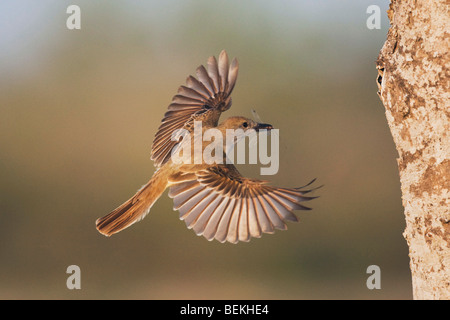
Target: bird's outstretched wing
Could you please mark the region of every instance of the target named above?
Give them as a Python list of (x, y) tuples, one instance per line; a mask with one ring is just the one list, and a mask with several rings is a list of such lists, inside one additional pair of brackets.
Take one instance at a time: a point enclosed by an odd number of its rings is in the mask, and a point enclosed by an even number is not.
[(170, 159), (172, 149), (179, 141), (172, 141), (171, 137), (174, 130), (185, 128), (189, 130), (192, 128), (194, 120), (200, 120), (212, 126), (216, 126), (218, 122), (221, 112), (228, 110), (231, 106), (231, 99), (230, 95), (236, 83), (238, 71), (238, 62), (234, 58), (230, 65), (227, 52), (221, 51), (218, 62), (214, 56), (208, 58), (207, 69), (202, 65), (196, 69), (197, 79), (193, 76), (189, 76), (186, 81), (186, 86), (180, 86), (177, 94), (173, 97), (171, 102), (153, 141), (151, 157), (156, 167), (159, 167)]
[(221, 242), (227, 241), (233, 243), (240, 241), (249, 241), (251, 237), (259, 237), (264, 233), (272, 233), (277, 229), (286, 230), (286, 221), (298, 221), (297, 216), (291, 211), (296, 210), (309, 210), (310, 208), (303, 206), (302, 202), (317, 198), (304, 195), (315, 189), (303, 189), (311, 184), (314, 180), (304, 187), (296, 188), (280, 188), (267, 185), (265, 181), (246, 178), (241, 175), (233, 165), (216, 165), (199, 171), (175, 176), (169, 181), (172, 185), (168, 194), (174, 200), (174, 210), (178, 210), (180, 214), (180, 219), (184, 220), (188, 228), (192, 228), (198, 235), (202, 235), (209, 240), (215, 239)]

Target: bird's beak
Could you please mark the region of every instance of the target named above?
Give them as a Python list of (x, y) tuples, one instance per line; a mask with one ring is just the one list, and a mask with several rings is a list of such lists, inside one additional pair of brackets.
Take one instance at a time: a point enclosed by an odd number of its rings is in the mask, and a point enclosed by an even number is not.
[(260, 123), (259, 122), (255, 128), (256, 132), (257, 131), (264, 129), (269, 130), (273, 129), (273, 126), (270, 124)]

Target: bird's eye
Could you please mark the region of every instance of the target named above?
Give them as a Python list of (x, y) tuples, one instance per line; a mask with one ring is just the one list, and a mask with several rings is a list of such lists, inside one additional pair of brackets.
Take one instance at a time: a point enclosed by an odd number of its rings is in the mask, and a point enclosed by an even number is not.
[(242, 124), (244, 128), (247, 128), (248, 127), (248, 123), (246, 122), (245, 122)]

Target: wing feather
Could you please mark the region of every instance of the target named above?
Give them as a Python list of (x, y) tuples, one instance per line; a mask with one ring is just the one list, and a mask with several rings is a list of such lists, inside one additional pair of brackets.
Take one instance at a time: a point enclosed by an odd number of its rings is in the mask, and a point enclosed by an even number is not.
[(209, 240), (215, 239), (221, 242), (227, 241), (233, 243), (241, 241), (248, 241), (253, 237), (259, 238), (264, 233), (273, 233), (275, 229), (285, 230), (287, 221), (299, 221), (293, 210), (309, 210), (298, 203), (316, 198), (303, 196), (310, 190), (283, 188), (279, 188), (267, 185), (265, 181), (244, 178), (233, 165), (225, 164), (208, 167), (203, 167), (194, 173), (180, 174), (170, 180), (175, 184), (170, 187), (169, 196), (174, 199), (174, 209), (180, 211), (180, 218), (184, 220), (188, 228), (193, 228), (197, 235), (202, 235)]
[(216, 95), (219, 91), (220, 93), (220, 81), (218, 67), (217, 61), (215, 57), (213, 56), (209, 58), (207, 63), (208, 69), (208, 74), (212, 81), (213, 81), (214, 87), (214, 92)]
[(241, 213), (242, 199), (236, 199), (236, 204), (231, 215), (228, 227), (228, 230), (226, 238), (227, 241), (233, 243), (237, 243), (239, 239), (239, 235), (238, 233), (239, 229), (239, 225), (238, 225)]
[(227, 209), (231, 201), (229, 198), (223, 197), (223, 200), (213, 213), (210, 218), (206, 224), (203, 234), (204, 237), (210, 241), (214, 239), (214, 235), (215, 236), (218, 229), (219, 223), (224, 213)]
[(236, 82), (238, 70), (238, 64), (235, 58), (230, 67), (227, 52), (221, 51), (218, 62), (214, 57), (210, 57), (207, 62), (208, 70), (202, 65), (196, 69), (197, 80), (193, 75), (186, 78), (186, 85), (181, 85), (168, 107), (168, 111), (164, 116), (153, 141), (151, 157), (156, 167), (160, 167), (170, 159), (172, 149), (177, 143), (177, 141), (171, 141), (172, 132), (177, 129), (186, 129), (191, 130), (193, 121), (197, 120), (209, 123), (211, 125), (217, 125), (221, 112), (225, 111), (231, 107), (231, 94)]
[(228, 234), (231, 217), (234, 210), (237, 205), (238, 200), (235, 198), (230, 198), (227, 207), (222, 216), (217, 226), (217, 231), (215, 235), (215, 239), (222, 243), (226, 241)]
[(209, 220), (216, 210), (221, 209), (220, 205), (222, 202), (226, 202), (226, 198), (220, 197), (216, 195), (216, 196), (213, 201), (210, 202), (210, 203), (203, 211), (195, 222), (193, 228), (194, 232), (198, 235), (202, 235), (206, 227)]
[(223, 92), (227, 92), (228, 84), (227, 85), (229, 66), (229, 60), (228, 56), (225, 51), (222, 51), (219, 56), (218, 69), (219, 73), (220, 85), (220, 91)]
[(203, 85), (208, 91), (208, 93), (209, 97), (213, 97), (215, 93), (214, 83), (213, 82), (211, 78), (210, 78), (206, 69), (204, 66), (201, 66), (197, 68), (196, 73), (198, 78)]
[(217, 195), (218, 194), (210, 193), (210, 192), (205, 196), (194, 206), (185, 214), (185, 218), (184, 219), (187, 226), (190, 230), (193, 227), (198, 218), (211, 203), (216, 199)]

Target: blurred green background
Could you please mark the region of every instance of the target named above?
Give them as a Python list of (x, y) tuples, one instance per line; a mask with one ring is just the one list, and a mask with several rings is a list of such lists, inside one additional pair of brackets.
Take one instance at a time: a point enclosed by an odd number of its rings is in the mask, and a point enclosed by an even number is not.
[[(407, 243), (401, 235), (405, 227), (396, 159), (397, 155), (377, 92), (375, 61), (388, 31), (387, 0), (377, 2), (381, 9), (381, 30), (369, 30), (366, 26), (367, 8), (373, 1), (101, 1), (8, 1), (0, 3), (0, 298), (7, 299), (412, 299)], [(209, 242), (186, 228), (166, 195), (157, 202), (144, 220), (108, 239), (95, 230), (95, 221), (125, 201), (150, 178), (155, 168), (149, 158), (153, 137), (168, 106), (179, 85), (212, 55), (218, 56), (222, 48), (240, 61), (240, 73), (233, 97), (233, 107), (223, 116), (238, 115), (250, 116), (254, 107), (263, 120), (280, 129), (280, 169), (277, 175), (268, 177), (276, 185), (293, 187), (305, 184), (315, 177), (326, 186), (315, 193), (321, 197), (311, 203), (313, 212), (298, 212), (301, 222), (288, 224), (288, 230), (236, 245)], [(68, 30), (66, 9), (72, 3), (81, 7), (81, 30)], [(81, 290), (68, 290), (66, 268), (73, 263), (81, 268)], [(381, 268), (381, 290), (368, 290), (366, 268), (374, 264)], [(256, 177), (259, 168), (243, 166), (241, 172)]]

